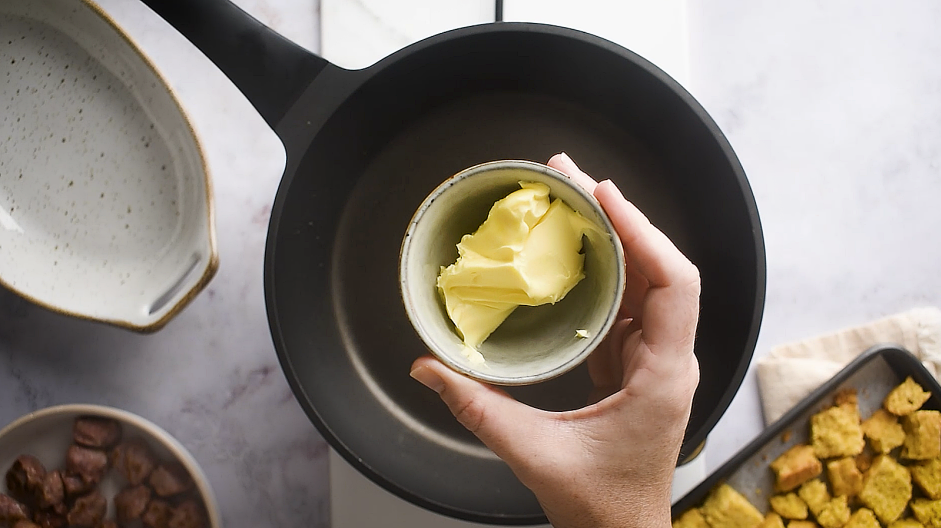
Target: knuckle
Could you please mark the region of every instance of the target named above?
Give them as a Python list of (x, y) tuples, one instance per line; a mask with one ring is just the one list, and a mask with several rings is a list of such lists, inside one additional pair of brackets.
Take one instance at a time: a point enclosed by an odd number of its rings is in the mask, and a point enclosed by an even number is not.
[(687, 268), (685, 274), (686, 281), (690, 289), (697, 292), (701, 290), (701, 275), (700, 271), (696, 265), (689, 263)]
[(484, 422), (486, 413), (485, 406), (481, 403), (479, 399), (471, 397), (457, 404), (452, 410), (455, 417), (462, 425), (472, 433), (476, 433), (481, 427)]

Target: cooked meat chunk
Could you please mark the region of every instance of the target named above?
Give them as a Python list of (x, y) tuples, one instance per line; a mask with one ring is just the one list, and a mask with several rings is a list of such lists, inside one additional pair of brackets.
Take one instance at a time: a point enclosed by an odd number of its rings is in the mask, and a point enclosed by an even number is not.
[(0, 493), (0, 525), (4, 524), (11, 525), (17, 521), (24, 519), (28, 520), (30, 517), (29, 510), (26, 506), (10, 496)]
[(120, 441), (121, 435), (121, 425), (116, 421), (112, 419), (92, 416), (83, 416), (76, 419), (73, 426), (73, 440), (77, 444), (87, 447), (102, 449), (109, 449), (114, 446)]
[(31, 455), (25, 454), (19, 456), (12, 465), (6, 474), (6, 481), (7, 487), (12, 496), (21, 501), (28, 502), (32, 502), (35, 496), (41, 487), (46, 471), (42, 463), (35, 457)]
[(86, 482), (81, 476), (72, 474), (65, 474), (61, 476), (66, 497), (70, 500), (72, 500), (89, 492), (94, 488), (95, 484), (90, 482)]
[(149, 445), (139, 438), (134, 438), (123, 442), (114, 449), (111, 455), (112, 466), (118, 470), (132, 486), (144, 483), (156, 466), (157, 459)]
[(49, 509), (63, 503), (65, 498), (64, 487), (60, 471), (56, 470), (47, 473), (42, 482), (37, 494), (37, 504), (40, 508)]
[(117, 522), (123, 525), (139, 518), (145, 511), (151, 498), (151, 491), (145, 484), (126, 488), (117, 494), (114, 498), (114, 503), (116, 511)]
[(193, 482), (188, 472), (181, 464), (175, 462), (173, 463), (162, 464), (155, 469), (151, 475), (149, 481), (156, 494), (161, 497), (170, 497), (190, 490), (193, 486)]
[(205, 524), (205, 518), (202, 507), (197, 501), (191, 499), (185, 501), (173, 508), (169, 523), (168, 528), (203, 528)]
[(66, 465), (67, 473), (80, 476), (87, 483), (98, 484), (108, 468), (108, 459), (107, 454), (103, 451), (84, 447), (76, 445), (71, 445), (67, 451), (66, 460)]
[(55, 512), (45, 511), (35, 512), (33, 519), (36, 524), (41, 528), (66, 528), (68, 524), (65, 514), (59, 514)]
[(70, 526), (88, 528), (95, 528), (101, 523), (105, 516), (107, 509), (107, 500), (96, 490), (86, 495), (77, 499), (66, 517)]
[(163, 500), (159, 499), (152, 499), (141, 518), (144, 525), (149, 528), (168, 528), (172, 510), (170, 504)]

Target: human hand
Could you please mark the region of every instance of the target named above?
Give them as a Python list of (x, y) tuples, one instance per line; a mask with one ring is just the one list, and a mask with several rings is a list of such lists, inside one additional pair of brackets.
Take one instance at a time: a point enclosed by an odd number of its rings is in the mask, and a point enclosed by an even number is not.
[(411, 377), (437, 392), (458, 420), (509, 465), (521, 482), (534, 492), (554, 528), (670, 527), (670, 502), (672, 479), (690, 412), (693, 395), (699, 380), (699, 369), (693, 348), (699, 309), (700, 282), (698, 270), (609, 180), (597, 183), (564, 154), (555, 155), (548, 164), (574, 179), (597, 198), (613, 223), (623, 245), (627, 263), (627, 285), (617, 323), (587, 361), (594, 388), (589, 406), (568, 412), (546, 412), (520, 403), (499, 389), (462, 376), (431, 357), (421, 357), (412, 364)]

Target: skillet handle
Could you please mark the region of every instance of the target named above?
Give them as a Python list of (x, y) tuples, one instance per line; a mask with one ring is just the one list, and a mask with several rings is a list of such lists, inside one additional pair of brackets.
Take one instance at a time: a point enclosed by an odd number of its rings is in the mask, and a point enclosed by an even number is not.
[(308, 85), (329, 62), (311, 53), (272, 30), (227, 0), (141, 0), (182, 34), (220, 68), (250, 101), (273, 130)]

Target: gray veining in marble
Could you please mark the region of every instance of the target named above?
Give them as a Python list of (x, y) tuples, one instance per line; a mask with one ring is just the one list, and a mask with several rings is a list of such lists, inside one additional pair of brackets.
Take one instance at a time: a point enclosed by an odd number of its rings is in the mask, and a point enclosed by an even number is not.
[[(768, 298), (757, 355), (778, 344), (924, 304), (941, 305), (941, 75), (941, 5), (931, 0), (896, 1), (690, 1), (691, 85), (697, 98), (715, 118), (738, 153), (753, 185), (764, 227), (768, 256)], [(268, 333), (261, 285), (263, 248), (270, 206), (283, 166), (283, 150), (274, 135), (225, 77), (165, 24), (132, 0), (101, 1), (162, 68), (192, 117), (206, 148), (214, 179), (221, 267), (208, 289), (160, 333), (144, 336), (56, 315), (30, 305), (8, 293), (0, 291), (0, 424), (38, 407), (67, 402), (91, 402), (120, 406), (154, 421), (181, 439), (203, 466), (214, 486), (227, 526), (324, 526), (328, 525), (327, 448), (292, 397), (278, 365)], [(762, 421), (752, 372), (709, 441), (704, 455), (713, 469), (759, 433)], [(310, 49), (317, 49), (317, 0), (244, 0), (238, 4)]]
[[(941, 305), (941, 60), (941, 4), (928, 0), (887, 4), (878, 1), (790, 2), (727, 0), (720, 2), (690, 2), (691, 66), (697, 96), (729, 138), (743, 164), (754, 191), (762, 221), (767, 249), (768, 281), (766, 308), (756, 356), (766, 353), (771, 347), (922, 305)], [(762, 425), (754, 372), (750, 372), (733, 404), (710, 437), (706, 453), (710, 467), (715, 467), (758, 434)]]

